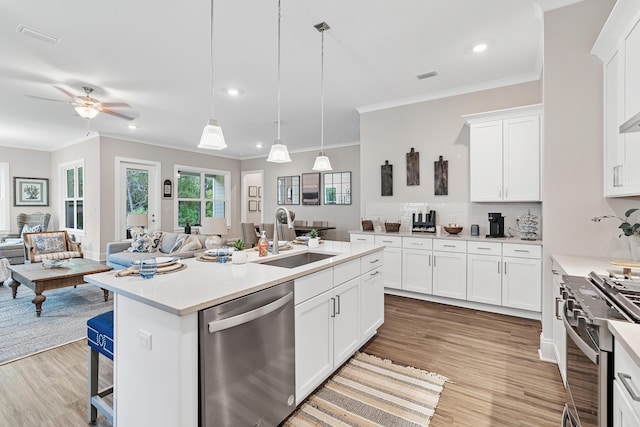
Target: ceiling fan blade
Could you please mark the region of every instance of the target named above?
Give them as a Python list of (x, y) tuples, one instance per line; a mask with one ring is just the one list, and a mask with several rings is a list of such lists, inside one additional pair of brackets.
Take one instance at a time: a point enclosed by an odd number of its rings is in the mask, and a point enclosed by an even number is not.
[(52, 86), (57, 89), (69, 97), (69, 98), (74, 99), (77, 97), (65, 89), (59, 86), (54, 86), (56, 85)]
[(108, 109), (102, 108), (100, 111), (103, 113), (107, 114), (130, 121), (136, 119), (133, 117), (131, 117)]
[(43, 97), (26, 94), (25, 96), (31, 98), (42, 100), (52, 101), (57, 102), (61, 102), (65, 103), (72, 104), (72, 102), (64, 100), (61, 100)]
[(123, 107), (130, 108), (132, 107), (128, 104), (124, 102), (101, 102), (101, 104), (102, 106), (107, 108), (118, 107)]

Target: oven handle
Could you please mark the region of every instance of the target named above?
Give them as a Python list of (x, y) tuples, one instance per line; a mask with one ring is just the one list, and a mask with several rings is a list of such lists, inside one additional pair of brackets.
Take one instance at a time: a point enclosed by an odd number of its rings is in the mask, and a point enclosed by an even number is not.
[(562, 312), (562, 316), (565, 329), (567, 333), (572, 340), (578, 347), (594, 364), (599, 365), (599, 354), (580, 338), (580, 337), (569, 323), (567, 319), (566, 306), (565, 303), (565, 308)]

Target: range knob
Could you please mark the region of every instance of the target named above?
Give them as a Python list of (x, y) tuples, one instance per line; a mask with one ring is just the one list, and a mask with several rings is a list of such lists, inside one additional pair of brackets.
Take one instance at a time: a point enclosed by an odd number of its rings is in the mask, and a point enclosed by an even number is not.
[(582, 329), (586, 329), (587, 323), (587, 318), (583, 316), (577, 316), (578, 326), (578, 327)]
[(567, 310), (569, 311), (573, 311), (575, 306), (576, 305), (577, 305), (575, 300), (573, 299), (567, 299), (566, 303), (567, 305)]
[(575, 320), (579, 320), (580, 317), (585, 317), (586, 315), (583, 310), (579, 307), (573, 309), (573, 317)]

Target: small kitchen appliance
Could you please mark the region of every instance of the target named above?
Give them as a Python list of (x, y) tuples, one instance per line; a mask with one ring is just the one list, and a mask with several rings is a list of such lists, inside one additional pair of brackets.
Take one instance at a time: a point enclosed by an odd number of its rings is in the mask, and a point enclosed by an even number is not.
[(471, 236), (479, 236), (479, 225), (477, 224), (472, 224), (471, 227)]
[(427, 213), (412, 213), (412, 232), (419, 232), (436, 233), (436, 210), (431, 210)]
[(489, 233), (486, 237), (494, 238), (505, 237), (504, 232), (504, 217), (499, 213), (488, 213), (489, 227)]

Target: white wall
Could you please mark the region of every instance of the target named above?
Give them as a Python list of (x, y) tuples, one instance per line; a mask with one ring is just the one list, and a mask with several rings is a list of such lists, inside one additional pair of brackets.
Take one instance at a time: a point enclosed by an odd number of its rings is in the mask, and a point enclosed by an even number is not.
[[(361, 197), (360, 170), (359, 154), (360, 148), (357, 144), (345, 147), (325, 149), (325, 153), (330, 159), (334, 173), (352, 171), (352, 205), (326, 205), (322, 204), (318, 206), (300, 205), (286, 206), (294, 211), (297, 219), (310, 221), (319, 220), (327, 220), (331, 226), (336, 226), (336, 230), (328, 233), (327, 238), (348, 241), (349, 239), (348, 230), (359, 229), (360, 220), (359, 209)], [(314, 150), (308, 152), (290, 153), (293, 162), (280, 164), (266, 162), (266, 158), (251, 159), (242, 161), (242, 170), (249, 171), (264, 169), (263, 196), (264, 223), (273, 223), (277, 206), (276, 185), (278, 176), (300, 175), (313, 172), (311, 169), (318, 151)]]

